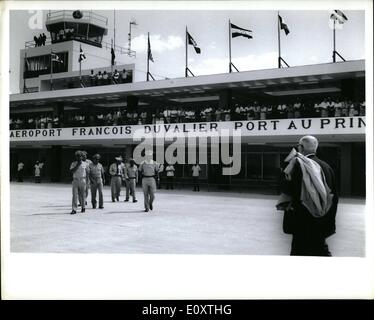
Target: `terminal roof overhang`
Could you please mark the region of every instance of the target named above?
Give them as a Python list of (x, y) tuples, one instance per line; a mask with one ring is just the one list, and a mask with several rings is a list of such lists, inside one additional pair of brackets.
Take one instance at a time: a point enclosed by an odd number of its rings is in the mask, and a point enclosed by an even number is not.
[[(344, 79), (365, 78), (365, 60), (355, 60), (343, 62), (291, 67), (287, 68), (247, 71), (236, 73), (231, 73), (207, 75), (185, 78), (180, 78), (152, 81), (81, 88), (10, 95), (10, 107), (15, 108), (45, 106), (60, 102), (69, 105), (95, 104), (124, 103), (127, 96), (138, 96), (145, 104), (157, 102), (173, 104), (187, 102), (218, 100), (219, 92), (228, 89), (239, 92), (260, 91), (270, 96), (313, 93), (334, 91), (334, 83)], [(329, 88), (328, 83), (333, 83)]]

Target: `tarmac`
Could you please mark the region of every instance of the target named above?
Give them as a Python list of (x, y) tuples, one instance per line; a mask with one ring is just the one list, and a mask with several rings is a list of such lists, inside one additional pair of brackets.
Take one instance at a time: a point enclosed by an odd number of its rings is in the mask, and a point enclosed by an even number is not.
[[(227, 192), (195, 192), (188, 190), (157, 190), (153, 211), (144, 213), (142, 189), (136, 188), (138, 203), (124, 202), (124, 189), (121, 193), (120, 202), (112, 203), (110, 195), (110, 187), (104, 186), (104, 209), (92, 209), (89, 196), (85, 213), (71, 214), (71, 185), (46, 183), (38, 184), (27, 182), (10, 182), (10, 244), (11, 252), (36, 253), (113, 253), (136, 254), (201, 254), (224, 255), (289, 255), (290, 250), (291, 236), (282, 233), (282, 223), (283, 213), (274, 209), (278, 196), (249, 193)], [(365, 199), (352, 199), (344, 198), (339, 201), (337, 220), (337, 233), (327, 239), (332, 255), (340, 257), (365, 257)]]

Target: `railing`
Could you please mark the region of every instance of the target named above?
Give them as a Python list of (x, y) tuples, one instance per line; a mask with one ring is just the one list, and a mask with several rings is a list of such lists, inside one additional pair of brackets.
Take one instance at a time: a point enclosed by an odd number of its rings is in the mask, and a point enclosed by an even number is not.
[[(32, 41), (26, 41), (25, 44), (25, 49), (36, 47), (37, 47), (35, 40), (30, 40)], [(51, 43), (52, 45), (52, 41), (51, 38), (47, 38), (45, 42), (45, 45), (50, 45)], [(40, 45), (40, 46), (44, 46), (44, 45)]]
[(82, 15), (82, 18), (78, 19), (74, 18), (73, 15), (74, 10), (60, 10), (62, 11), (57, 11), (49, 12), (47, 15), (47, 19), (46, 24), (50, 24), (55, 22), (59, 20), (74, 19), (74, 20), (83, 21), (90, 23), (99, 24), (107, 26), (108, 22), (108, 18), (104, 16), (98, 14), (91, 11), (81, 11)]
[[(73, 37), (69, 39), (65, 39), (60, 41), (56, 40), (52, 42), (52, 38), (47, 38), (46, 42), (45, 40), (45, 45), (49, 45), (53, 43), (57, 43), (67, 41), (73, 40), (80, 41), (80, 40), (84, 42), (91, 43), (95, 45), (99, 45), (97, 43), (93, 43), (93, 42), (86, 39), (80, 35), (78, 36), (74, 36), (73, 34)], [(132, 50), (129, 49), (121, 46), (115, 45), (114, 48), (115, 52), (121, 54), (125, 54), (129, 56), (130, 57), (136, 57), (136, 51)], [(37, 47), (37, 46), (34, 40), (30, 40), (32, 41), (26, 41), (25, 44), (25, 49)], [(103, 41), (101, 43), (101, 47), (107, 50), (111, 50), (112, 46), (111, 43), (110, 43)]]

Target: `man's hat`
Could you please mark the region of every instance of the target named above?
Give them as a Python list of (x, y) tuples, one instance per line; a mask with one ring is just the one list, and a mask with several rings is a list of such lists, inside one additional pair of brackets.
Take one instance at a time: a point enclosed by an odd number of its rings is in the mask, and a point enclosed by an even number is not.
[(98, 154), (95, 154), (95, 156), (94, 154), (92, 158), (94, 159), (98, 159), (98, 160), (102, 157)]
[(119, 157), (115, 157), (115, 160), (119, 161), (123, 161), (123, 160), (122, 156), (117, 156)]
[(79, 150), (78, 149), (75, 153), (75, 157), (76, 156), (82, 155), (82, 152)]

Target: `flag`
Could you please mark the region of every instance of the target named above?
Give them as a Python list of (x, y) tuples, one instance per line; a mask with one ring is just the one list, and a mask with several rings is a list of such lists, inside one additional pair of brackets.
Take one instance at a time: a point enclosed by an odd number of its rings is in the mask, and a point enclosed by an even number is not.
[(231, 29), (234, 29), (234, 31), (232, 31), (232, 38), (239, 37), (237, 36), (242, 36), (248, 38), (248, 39), (252, 39), (253, 37), (251, 34), (252, 31), (250, 30), (239, 27), (231, 23), (230, 22)]
[(154, 62), (153, 56), (152, 55), (150, 41), (149, 36), (148, 39), (148, 60), (152, 60), (150, 61)]
[(27, 72), (30, 68), (30, 64), (28, 60), (29, 59), (25, 57), (25, 66), (24, 71)]
[(80, 46), (80, 51), (79, 58), (78, 62), (81, 63), (84, 59), (85, 61), (86, 57), (81, 47)]
[(188, 44), (192, 45), (194, 48), (197, 54), (200, 54), (201, 53), (201, 49), (198, 47), (196, 42), (188, 32), (187, 31), (188, 43)]
[(113, 47), (111, 47), (111, 65), (113, 66), (115, 63), (115, 53)]
[(52, 62), (56, 62), (63, 63), (63, 62), (60, 58), (58, 54), (51, 52), (51, 60)]
[(286, 35), (287, 36), (290, 32), (286, 23), (284, 23), (281, 16), (279, 15), (278, 14), (279, 19), (280, 27), (283, 31), (284, 29), (284, 31)]
[(337, 23), (343, 24), (345, 20), (346, 22), (348, 19), (344, 13), (342, 11), (338, 10), (334, 10), (332, 14), (330, 15), (330, 19), (337, 21), (339, 22)]

